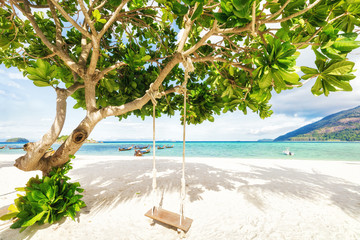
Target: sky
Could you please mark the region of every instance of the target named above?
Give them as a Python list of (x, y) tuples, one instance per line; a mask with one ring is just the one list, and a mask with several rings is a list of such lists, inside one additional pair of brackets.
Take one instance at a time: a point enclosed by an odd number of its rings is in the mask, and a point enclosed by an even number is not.
[[(206, 122), (196, 125), (186, 125), (186, 139), (190, 141), (255, 141), (259, 139), (272, 139), (303, 126), (319, 120), (327, 115), (355, 107), (360, 105), (360, 70), (353, 73), (358, 77), (351, 81), (353, 92), (332, 92), (328, 97), (312, 95), (311, 90), (314, 80), (310, 81), (300, 88), (284, 91), (279, 94), (274, 93), (270, 102), (274, 113), (271, 117), (263, 120), (257, 114), (250, 111), (245, 116), (241, 111), (215, 116), (215, 122)], [(26, 78), (15, 68), (8, 69), (0, 64), (0, 141), (15, 137), (23, 137), (32, 141), (39, 140), (42, 136), (51, 126), (55, 116), (56, 96), (55, 91), (49, 87), (38, 88), (30, 80)], [(152, 117), (143, 120), (132, 116), (120, 122), (116, 117), (110, 117), (101, 121), (95, 128), (89, 137), (98, 141), (127, 140), (152, 140)], [(156, 119), (156, 140), (182, 140), (182, 126), (180, 122), (180, 118), (178, 114), (170, 118), (166, 116)], [(69, 135), (86, 115), (85, 111), (81, 109), (73, 109), (75, 102), (72, 98), (68, 98), (67, 118), (61, 135)], [(314, 56), (309, 50), (300, 55), (297, 61), (298, 66), (314, 67)], [(360, 69), (360, 51), (358, 49), (349, 54), (349, 59), (355, 62), (355, 69)]]

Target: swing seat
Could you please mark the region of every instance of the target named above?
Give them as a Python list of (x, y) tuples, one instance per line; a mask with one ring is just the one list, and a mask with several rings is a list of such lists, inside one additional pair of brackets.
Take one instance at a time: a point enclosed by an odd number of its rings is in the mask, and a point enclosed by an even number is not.
[[(144, 215), (150, 218), (165, 224), (168, 225), (175, 227), (175, 228), (183, 230), (184, 232), (188, 231), (193, 221), (193, 220), (189, 218), (183, 217), (181, 224), (180, 223), (180, 215), (176, 213), (165, 210), (161, 208), (159, 208), (153, 207), (155, 208), (151, 209)], [(152, 211), (153, 209), (155, 209), (154, 210), (153, 214)]]

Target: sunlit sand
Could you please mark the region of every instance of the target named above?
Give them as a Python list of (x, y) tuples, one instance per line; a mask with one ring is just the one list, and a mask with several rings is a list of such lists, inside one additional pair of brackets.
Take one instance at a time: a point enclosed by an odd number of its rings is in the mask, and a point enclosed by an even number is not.
[[(185, 215), (194, 220), (190, 229), (186, 235), (186, 239), (293, 239), (360, 239), (360, 162), (293, 160), (266, 160), (215, 158), (187, 158), (186, 168), (187, 196), (185, 207)], [(153, 224), (144, 214), (153, 206), (152, 181), (152, 157), (82, 156), (77, 157), (73, 162), (74, 169), (69, 173), (73, 181), (79, 181), (85, 190), (83, 194), (87, 207), (81, 210), (76, 222), (67, 219), (53, 225), (34, 226), (21, 233), (17, 230), (8, 229), (12, 222), (0, 222), (0, 240), (15, 239), (85, 239), (177, 239), (181, 236), (172, 228), (158, 223)], [(154, 197), (157, 204), (162, 200), (162, 208), (175, 212), (179, 212), (180, 198), (181, 158), (161, 157), (157, 159), (158, 179), (158, 194)], [(7, 207), (16, 197), (15, 187), (24, 186), (28, 179), (41, 172), (23, 172), (12, 166), (15, 155), (0, 155), (0, 215), (5, 212)]]

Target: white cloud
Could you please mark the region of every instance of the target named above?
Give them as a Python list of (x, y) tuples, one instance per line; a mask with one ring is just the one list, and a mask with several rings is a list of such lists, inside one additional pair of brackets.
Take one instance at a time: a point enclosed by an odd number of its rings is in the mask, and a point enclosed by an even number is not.
[(7, 82), (6, 85), (10, 87), (20, 88), (18, 89), (22, 88), (21, 87), (18, 83), (14, 82)]
[(40, 121), (45, 122), (50, 122), (54, 120), (50, 118), (49, 118), (41, 118)]
[(15, 79), (28, 80), (26, 77), (24, 77), (22, 73), (8, 73), (9, 78), (11, 79)]

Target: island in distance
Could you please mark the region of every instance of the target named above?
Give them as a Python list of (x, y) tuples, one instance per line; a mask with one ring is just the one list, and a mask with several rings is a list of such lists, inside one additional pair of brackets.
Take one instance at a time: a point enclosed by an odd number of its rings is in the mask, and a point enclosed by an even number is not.
[(6, 140), (6, 142), (19, 143), (28, 143), (29, 141), (29, 140), (25, 138), (21, 138), (20, 137), (16, 138), (11, 138)]
[(360, 141), (360, 106), (359, 106), (352, 109), (341, 111), (337, 113), (329, 115), (318, 121), (300, 128), (294, 131), (290, 132), (275, 139), (274, 141)]

